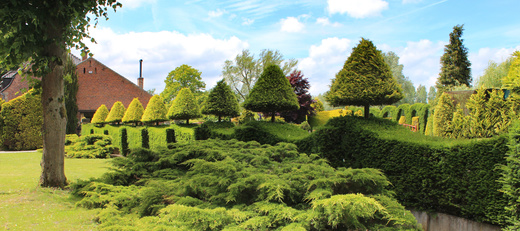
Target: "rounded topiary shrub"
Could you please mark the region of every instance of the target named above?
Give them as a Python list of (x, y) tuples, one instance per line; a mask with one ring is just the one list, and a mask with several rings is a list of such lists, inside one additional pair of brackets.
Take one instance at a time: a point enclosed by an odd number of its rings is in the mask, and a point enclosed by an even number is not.
[(123, 124), (124, 123), (132, 123), (136, 126), (136, 123), (140, 122), (143, 114), (144, 113), (144, 109), (141, 103), (138, 98), (134, 98), (127, 109), (122, 119)]
[(114, 103), (110, 111), (110, 112), (105, 120), (106, 123), (117, 123), (121, 122), (126, 110), (122, 102), (118, 101)]
[(166, 121), (168, 120), (167, 115), (167, 110), (164, 103), (162, 98), (158, 95), (154, 95), (150, 100), (147, 106), (141, 119), (142, 123), (157, 123), (161, 122)]
[(101, 125), (105, 123), (105, 119), (106, 119), (109, 113), (109, 111), (105, 105), (103, 103), (96, 111), (92, 119), (91, 123), (97, 125)]
[(3, 149), (12, 150), (29, 150), (43, 147), (41, 129), (43, 123), (43, 119), (41, 101), (41, 96), (32, 90), (31, 90), (26, 93), (6, 103), (2, 104), (2, 108), (0, 114), (0, 122), (1, 138)]

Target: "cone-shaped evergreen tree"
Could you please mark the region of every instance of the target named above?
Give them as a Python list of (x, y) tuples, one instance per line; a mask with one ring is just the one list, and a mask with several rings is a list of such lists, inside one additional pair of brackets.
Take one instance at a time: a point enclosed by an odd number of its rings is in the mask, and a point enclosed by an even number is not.
[(110, 112), (105, 120), (106, 123), (117, 123), (121, 122), (126, 110), (122, 102), (118, 101), (114, 103), (110, 111)]
[(441, 95), (438, 100), (438, 104), (436, 106), (433, 117), (433, 135), (443, 137), (450, 137), (451, 135), (450, 125), (453, 119), (453, 115), (455, 111), (455, 107), (451, 98), (448, 94), (444, 92)]
[(105, 119), (106, 119), (109, 113), (109, 111), (105, 105), (103, 103), (96, 111), (93, 116), (91, 123), (98, 125), (103, 124), (105, 123)]
[(144, 111), (144, 109), (141, 103), (138, 99), (139, 98), (134, 98), (128, 107), (123, 117), (122, 122), (125, 123), (134, 123), (135, 126), (136, 124), (136, 123), (140, 122)]
[(458, 86), (463, 85), (470, 86), (472, 81), (470, 68), (471, 64), (468, 58), (468, 53), (467, 49), (463, 44), (463, 39), (461, 39), (463, 32), (463, 25), (458, 25), (453, 28), (453, 32), (449, 34), (450, 39), (450, 43), (445, 46), (444, 53), (441, 59), (441, 71), (438, 78), (437, 83), (438, 95), (445, 91), (447, 87)]
[(195, 97), (189, 88), (183, 88), (178, 94), (174, 100), (171, 107), (170, 107), (167, 115), (169, 119), (174, 120), (186, 120), (186, 124), (189, 124), (189, 119), (193, 119), (201, 117), (200, 110)]
[(343, 68), (336, 74), (336, 78), (332, 80), (331, 88), (326, 94), (325, 98), (327, 102), (334, 106), (341, 106), (348, 105), (365, 106), (364, 114), (365, 118), (369, 118), (369, 109), (370, 105), (384, 105), (393, 104), (403, 98), (402, 90), (393, 77), (392, 74), (381, 53), (374, 45), (371, 41), (362, 38), (359, 44), (353, 49), (352, 53), (345, 63)]
[(144, 123), (157, 123), (156, 126), (160, 122), (169, 120), (168, 119), (166, 115), (167, 111), (164, 102), (161, 96), (157, 95), (154, 95), (150, 100), (145, 110), (141, 120)]
[(264, 70), (251, 91), (245, 100), (243, 106), (245, 109), (257, 112), (263, 112), (272, 116), (271, 121), (275, 122), (275, 113), (278, 112), (298, 110), (299, 106), (298, 100), (296, 95), (288, 80), (284, 75), (282, 69), (276, 65), (269, 65)]
[(240, 110), (237, 98), (225, 81), (221, 79), (217, 84), (210, 92), (208, 97), (205, 102), (203, 107), (201, 110), (203, 114), (207, 114), (218, 116), (218, 121), (221, 122), (221, 117), (226, 116), (235, 117), (240, 115)]

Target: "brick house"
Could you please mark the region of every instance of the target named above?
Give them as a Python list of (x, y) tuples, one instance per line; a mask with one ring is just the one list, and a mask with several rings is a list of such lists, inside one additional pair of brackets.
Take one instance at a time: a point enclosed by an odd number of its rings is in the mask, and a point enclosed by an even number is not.
[[(78, 119), (85, 117), (91, 119), (99, 106), (104, 103), (110, 109), (116, 101), (121, 101), (124, 105), (126, 109), (132, 100), (137, 97), (145, 108), (152, 95), (143, 89), (143, 78), (139, 76), (138, 81), (139, 86), (130, 81), (92, 57), (80, 59), (72, 55), (71, 56), (76, 66), (76, 71), (78, 75), (78, 90), (77, 94), (78, 114)], [(0, 85), (0, 96), (6, 101), (12, 100), (22, 94), (21, 89), (28, 89), (28, 81), (22, 81), (21, 76), (15, 71), (10, 71), (2, 74)]]

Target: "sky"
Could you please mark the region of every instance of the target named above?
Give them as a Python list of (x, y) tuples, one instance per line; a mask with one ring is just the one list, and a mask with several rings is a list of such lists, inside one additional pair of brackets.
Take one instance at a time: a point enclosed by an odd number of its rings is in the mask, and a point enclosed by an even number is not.
[[(423, 85), (427, 87), (434, 86), (440, 70), (440, 59), (454, 26), (464, 24), (463, 43), (468, 50), (471, 64), (473, 83), (480, 77), (490, 61), (501, 62), (508, 58), (515, 50), (520, 50), (520, 17), (518, 13), (520, 1), (516, 0), (304, 0), (287, 1), (283, 0), (190, 0), (186, 1), (166, 0), (119, 0), (124, 5), (115, 12), (110, 11), (108, 20), (100, 19), (96, 27), (89, 30), (97, 45), (85, 41), (96, 59), (136, 84), (139, 73), (139, 60), (143, 59), (144, 89), (156, 89), (155, 94), (162, 92), (167, 74), (184, 63), (200, 71), (208, 91), (222, 78), (222, 68), (226, 60), (232, 60), (246, 48), (257, 57), (263, 49), (277, 50), (287, 59), (298, 59), (297, 67), (310, 82), (310, 93), (315, 96), (328, 90), (331, 82), (361, 38), (370, 39), (382, 53), (392, 51), (400, 57), (399, 63), (404, 66), (403, 74), (411, 80), (416, 87)], [(73, 51), (78, 57), (81, 52)]]

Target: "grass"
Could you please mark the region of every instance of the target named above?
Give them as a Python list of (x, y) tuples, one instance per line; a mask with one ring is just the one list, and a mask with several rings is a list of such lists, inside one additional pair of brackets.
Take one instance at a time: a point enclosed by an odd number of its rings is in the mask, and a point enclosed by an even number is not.
[[(93, 221), (98, 211), (74, 207), (76, 200), (70, 197), (69, 191), (37, 187), (41, 169), (40, 166), (41, 152), (25, 152), (21, 153), (0, 153), (0, 230), (96, 230), (97, 224)], [(66, 175), (70, 183), (79, 179), (87, 179), (93, 177), (99, 177), (105, 172), (109, 166), (108, 160), (104, 159), (65, 159), (65, 165)]]

